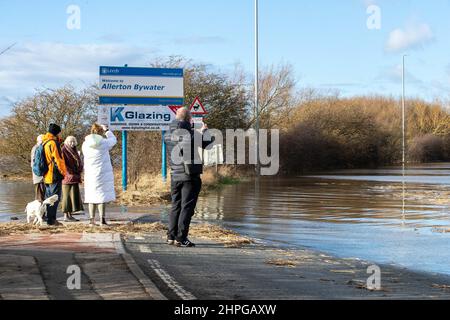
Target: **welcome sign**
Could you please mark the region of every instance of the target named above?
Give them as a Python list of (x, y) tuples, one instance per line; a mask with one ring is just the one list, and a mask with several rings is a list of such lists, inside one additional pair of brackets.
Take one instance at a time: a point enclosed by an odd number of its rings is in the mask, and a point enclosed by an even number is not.
[(183, 69), (151, 68), (140, 68), (122, 67), (100, 66), (99, 101), (100, 104), (118, 105), (183, 105), (184, 95)]

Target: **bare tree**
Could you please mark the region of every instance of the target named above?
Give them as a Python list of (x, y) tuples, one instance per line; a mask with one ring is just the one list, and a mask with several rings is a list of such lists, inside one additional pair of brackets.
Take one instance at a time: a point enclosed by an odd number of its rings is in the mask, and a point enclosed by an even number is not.
[(15, 104), (12, 110), (12, 115), (0, 121), (0, 149), (2, 156), (15, 157), (18, 171), (28, 169), (28, 165), (30, 158), (30, 151), (36, 140), (37, 135), (46, 133), (50, 123), (57, 123), (62, 127), (64, 136), (73, 135), (77, 137), (82, 141), (90, 125), (96, 120), (97, 110), (96, 92), (93, 87), (84, 90), (78, 91), (68, 85), (57, 90), (47, 89), (41, 90), (32, 96), (21, 101)]
[[(280, 64), (278, 67), (272, 66), (262, 71), (259, 76), (260, 80), (259, 99), (259, 105), (260, 127), (268, 129), (281, 126), (286, 118), (288, 118), (295, 104), (295, 97), (294, 93), (295, 87), (295, 82), (293, 74), (293, 67), (289, 64)], [(256, 110), (254, 104), (252, 104), (252, 116), (247, 127), (253, 126), (256, 120)]]

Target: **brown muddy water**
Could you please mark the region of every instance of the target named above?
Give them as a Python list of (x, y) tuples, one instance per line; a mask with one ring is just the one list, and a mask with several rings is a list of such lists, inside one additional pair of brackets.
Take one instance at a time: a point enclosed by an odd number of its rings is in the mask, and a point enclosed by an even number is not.
[[(344, 258), (357, 258), (383, 264), (392, 264), (415, 270), (450, 275), (450, 233), (436, 232), (450, 227), (450, 164), (429, 164), (409, 168), (404, 179), (401, 168), (392, 167), (373, 170), (346, 170), (305, 177), (275, 178), (271, 177), (226, 187), (200, 198), (195, 219), (199, 221), (215, 222), (244, 234), (281, 247), (305, 247)], [(32, 187), (27, 184), (15, 182), (0, 182), (0, 221), (6, 221), (23, 211), (24, 205), (32, 196)], [(168, 208), (138, 209), (160, 215), (163, 220), (167, 219)], [(113, 210), (138, 211), (132, 208), (116, 208)]]

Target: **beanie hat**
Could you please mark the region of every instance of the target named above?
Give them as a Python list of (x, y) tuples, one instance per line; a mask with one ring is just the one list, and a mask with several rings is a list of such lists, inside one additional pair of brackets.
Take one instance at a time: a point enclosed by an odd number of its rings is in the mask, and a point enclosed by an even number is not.
[(48, 132), (55, 136), (57, 136), (60, 132), (61, 134), (61, 127), (57, 125), (52, 123), (52, 124), (49, 125), (49, 127)]

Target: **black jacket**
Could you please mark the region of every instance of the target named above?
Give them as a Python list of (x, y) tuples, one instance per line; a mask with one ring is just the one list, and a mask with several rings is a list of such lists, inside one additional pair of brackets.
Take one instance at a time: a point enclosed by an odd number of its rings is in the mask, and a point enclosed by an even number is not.
[[(189, 122), (176, 120), (170, 124), (169, 132), (165, 136), (165, 142), (167, 146), (167, 155), (171, 171), (171, 180), (175, 182), (182, 182), (189, 181), (195, 178), (199, 178), (202, 171), (203, 165), (199, 163), (195, 164), (194, 161), (201, 159), (198, 148), (195, 151), (194, 139), (202, 143), (200, 145), (202, 149), (211, 148), (214, 141), (214, 137), (209, 141), (203, 141), (203, 137), (201, 133), (196, 130), (194, 130)], [(180, 152), (179, 156), (183, 158), (183, 163), (178, 163), (172, 157), (173, 149), (179, 145), (180, 150), (187, 150), (187, 148), (191, 148), (191, 159), (188, 159)], [(183, 129), (188, 131), (190, 136), (188, 139), (180, 137), (177, 133), (177, 129)], [(201, 172), (194, 174), (188, 174), (186, 171), (186, 165), (190, 166), (194, 172)]]

